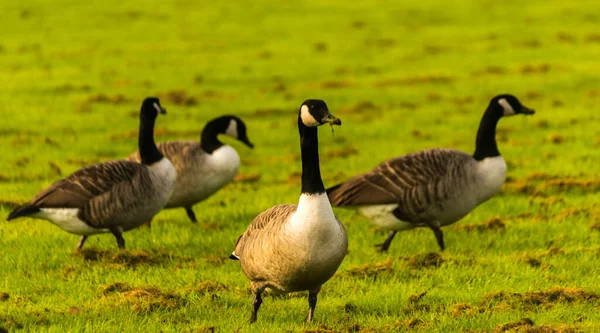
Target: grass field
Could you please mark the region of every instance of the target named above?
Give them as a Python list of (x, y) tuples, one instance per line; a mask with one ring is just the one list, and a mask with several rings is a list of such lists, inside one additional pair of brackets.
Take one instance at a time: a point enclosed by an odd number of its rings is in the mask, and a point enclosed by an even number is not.
[[(157, 1), (103, 2), (31, 0), (1, 2), (0, 75), (1, 156), (0, 172), (0, 327), (9, 331), (168, 332), (372, 332), (409, 330), (423, 332), (600, 332), (600, 1), (585, 1), (421, 1), (413, 3), (386, 1), (243, 1), (231, 2)], [(336, 275), (322, 289), (313, 324), (303, 323), (308, 307), (305, 294), (266, 298), (255, 326), (248, 325), (251, 300), (248, 283), (237, 263), (227, 259), (239, 235), (256, 214), (278, 203), (296, 203), (300, 190), (299, 143), (295, 126), (298, 107), (305, 98), (322, 98), (343, 122), (333, 135), (328, 127), (320, 130), (321, 169), (326, 187), (369, 169), (385, 159), (425, 148), (450, 147), (473, 152), (477, 126), (491, 96), (508, 91), (538, 112), (532, 117), (501, 119), (498, 129), (499, 148), (508, 164), (508, 179), (503, 191), (452, 227), (445, 228), (447, 250), (440, 254), (431, 230), (400, 232), (386, 255), (373, 248), (387, 235), (352, 210), (335, 209), (349, 232), (349, 253)], [(125, 156), (136, 149), (139, 104), (147, 95), (158, 95), (169, 114), (157, 120), (156, 139), (197, 139), (206, 120), (229, 112), (245, 119), (255, 150), (226, 139), (242, 157), (241, 178), (195, 208), (200, 223), (192, 226), (182, 209), (165, 211), (156, 216), (152, 228), (141, 228), (124, 234), (129, 249), (119, 252), (111, 234), (91, 237), (82, 253), (73, 252), (78, 237), (64, 232), (46, 221), (27, 219), (6, 223), (4, 219), (15, 204), (24, 202), (57, 179), (85, 165)]]

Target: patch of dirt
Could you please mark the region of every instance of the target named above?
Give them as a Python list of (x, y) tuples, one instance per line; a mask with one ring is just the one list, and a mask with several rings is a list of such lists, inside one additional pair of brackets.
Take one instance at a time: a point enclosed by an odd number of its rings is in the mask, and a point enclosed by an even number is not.
[(204, 296), (205, 295), (214, 294), (221, 291), (225, 291), (229, 290), (229, 287), (219, 282), (215, 281), (207, 280), (208, 281), (203, 281), (199, 283), (195, 286), (186, 290), (189, 293), (193, 293)]
[(393, 270), (393, 261), (389, 258), (384, 261), (376, 263), (370, 264), (366, 264), (362, 266), (352, 267), (343, 272), (347, 276), (355, 277), (360, 278), (372, 278), (375, 280), (377, 279), (378, 275), (394, 271)]
[(459, 97), (453, 98), (450, 100), (450, 102), (458, 107), (463, 107), (473, 103), (474, 99), (472, 96), (467, 96), (463, 97)]
[(600, 179), (588, 180), (582, 180), (570, 179), (556, 179), (550, 180), (545, 183), (545, 189), (570, 190), (577, 190), (589, 192), (595, 192), (600, 190)]
[(561, 144), (565, 142), (566, 140), (566, 138), (560, 134), (554, 133), (550, 135), (549, 135), (547, 140), (552, 143), (555, 144)]
[(292, 113), (288, 110), (286, 110), (279, 108), (261, 108), (253, 111), (250, 115), (250, 117), (259, 117), (257, 118), (264, 117), (269, 117), (277, 115), (278, 116)]
[(532, 256), (527, 256), (523, 258), (522, 257), (522, 261), (534, 268), (538, 268), (542, 266), (542, 262), (537, 258), (531, 257)]
[(52, 170), (57, 176), (61, 176), (62, 175), (62, 171), (59, 165), (55, 162), (51, 161), (50, 163), (49, 161), (49, 166)]
[(556, 34), (556, 38), (559, 42), (570, 43), (574, 43), (575, 41), (575, 37), (571, 34), (568, 32), (559, 32)]
[(16, 161), (12, 164), (18, 167), (23, 167), (28, 165), (30, 161), (31, 160), (27, 157), (21, 157)]
[(431, 252), (427, 253), (419, 253), (411, 256), (401, 257), (401, 259), (405, 260), (409, 268), (414, 269), (421, 269), (434, 267), (438, 267), (446, 261), (439, 253), (435, 252)]
[(273, 54), (272, 52), (268, 51), (263, 51), (259, 53), (258, 56), (261, 59), (268, 59), (272, 58)]
[(443, 96), (437, 93), (428, 93), (426, 97), (428, 101), (433, 102), (439, 102), (443, 100), (444, 98)]
[(411, 133), (411, 134), (414, 138), (424, 140), (428, 140), (432, 138), (432, 137), (430, 134), (421, 132), (420, 130), (413, 130)]
[(317, 52), (326, 52), (328, 47), (327, 48), (327, 44), (324, 42), (317, 42), (313, 44), (313, 49)]
[(548, 128), (550, 125), (551, 124), (547, 122), (549, 121), (545, 119), (535, 120), (535, 127), (540, 128)]
[(342, 114), (346, 113), (350, 114), (354, 114), (367, 112), (380, 110), (380, 107), (370, 101), (361, 101), (353, 105), (343, 107), (337, 111)]
[(558, 179), (561, 177), (556, 175), (552, 175), (542, 172), (532, 172), (525, 177), (526, 180), (531, 181), (537, 181)]
[(104, 299), (110, 299), (119, 304), (126, 304), (130, 306), (133, 311), (140, 312), (152, 312), (156, 310), (163, 310), (176, 309), (185, 305), (186, 301), (174, 293), (163, 291), (156, 287), (152, 286), (135, 287), (121, 282), (117, 282), (102, 287), (101, 293)]
[(527, 40), (525, 41), (521, 41), (515, 42), (512, 44), (516, 47), (521, 48), (539, 48), (543, 45), (542, 44), (539, 40)]
[(0, 302), (4, 302), (8, 300), (10, 297), (10, 295), (8, 293), (4, 292), (0, 292)]
[(66, 163), (77, 166), (83, 167), (99, 163), (103, 161), (103, 159), (97, 158), (91, 158), (87, 159), (70, 159), (66, 160)]
[(87, 92), (91, 91), (92, 87), (88, 85), (84, 84), (85, 85), (76, 86), (69, 83), (68, 83), (61, 85), (54, 88), (53, 91), (56, 93), (61, 93), (82, 92)]
[(367, 38), (369, 39), (365, 39), (365, 45), (371, 47), (376, 47), (385, 48), (394, 46), (396, 42), (394, 39), (388, 38)]
[(408, 77), (392, 79), (388, 79), (375, 82), (374, 85), (375, 87), (398, 86), (409, 85), (409, 86), (413, 85), (436, 84), (449, 84), (456, 80), (454, 77), (445, 75), (427, 75), (425, 76), (420, 76)]
[(352, 303), (346, 303), (343, 307), (343, 312), (349, 314), (356, 313), (358, 309), (358, 307)]
[(238, 183), (257, 183), (261, 179), (261, 175), (257, 173), (251, 174), (246, 174), (240, 173), (234, 178), (233, 182)]
[(413, 329), (417, 327), (424, 326), (425, 324), (423, 321), (417, 318), (413, 318), (403, 321), (403, 325), (404, 327), (409, 329)]
[(335, 149), (327, 151), (328, 152), (324, 155), (330, 158), (345, 158), (353, 155), (357, 155), (359, 151), (355, 147), (349, 146), (339, 149)]
[(286, 182), (287, 184), (292, 185), (300, 184), (302, 174), (299, 172), (293, 172), (287, 177)]
[(557, 327), (548, 325), (535, 326), (534, 322), (528, 318), (524, 318), (516, 322), (512, 322), (504, 324), (499, 326), (494, 329), (494, 333), (507, 332), (515, 332), (538, 333), (576, 333), (581, 331), (578, 327), (561, 325)]
[(0, 324), (8, 328), (7, 330), (1, 326), (0, 327), (0, 333), (4, 333), (1, 330), (4, 329), (6, 333), (9, 333), (8, 329), (15, 329), (23, 329), (23, 324), (22, 324), (13, 318), (13, 317), (9, 315), (7, 316), (0, 316)]
[(590, 225), (590, 230), (595, 231), (600, 231), (600, 222), (597, 222)]
[(478, 308), (474, 307), (470, 304), (466, 303), (460, 303), (452, 305), (449, 311), (453, 317), (460, 317), (470, 315), (472, 315), (479, 312)]
[(122, 94), (117, 94), (112, 96), (100, 93), (95, 95), (88, 96), (84, 102), (85, 103), (101, 103), (117, 105), (122, 104), (130, 103), (131, 101), (126, 97)]
[(505, 230), (505, 223), (498, 217), (494, 217), (482, 224), (458, 225), (454, 227), (455, 230), (470, 231), (482, 232), (489, 231), (501, 231)]
[(171, 90), (166, 92), (156, 94), (161, 100), (165, 104), (172, 104), (180, 106), (194, 106), (200, 103), (196, 97), (188, 95), (188, 93), (184, 90)]
[(600, 34), (589, 34), (588, 36), (587, 34), (585, 41), (588, 43), (600, 43)]
[(134, 267), (142, 265), (165, 265), (175, 260), (180, 261), (191, 261), (191, 259), (189, 258), (178, 256), (172, 254), (161, 250), (120, 250), (116, 251), (102, 250), (91, 247), (85, 248), (85, 247), (78, 252), (74, 253), (75, 256), (80, 256), (86, 261), (94, 261), (103, 262), (115, 265), (116, 268), (125, 267)]
[(50, 146), (60, 148), (60, 144), (52, 138), (47, 137), (44, 139), (44, 143)]
[(534, 322), (530, 319), (528, 318), (524, 318), (516, 322), (512, 322), (504, 324), (494, 329), (495, 333), (499, 332), (503, 332), (510, 331), (514, 329), (519, 329), (520, 332), (521, 330), (520, 328), (526, 327), (530, 327), (534, 326)]
[(422, 292), (417, 294), (414, 294), (410, 295), (408, 299), (409, 303), (418, 303), (425, 295), (426, 297), (427, 291)]
[(316, 88), (329, 89), (340, 89), (354, 87), (357, 85), (355, 82), (338, 80), (337, 80), (328, 80), (330, 81), (325, 81), (313, 84), (310, 86), (314, 86)]
[(580, 216), (586, 217), (590, 217), (591, 214), (589, 210), (584, 208), (569, 208), (561, 211), (559, 215), (560, 217), (565, 218), (573, 216), (575, 217)]
[(413, 110), (417, 109), (420, 106), (417, 104), (412, 102), (406, 101), (400, 101), (402, 102), (394, 103), (392, 106), (402, 109)]
[(550, 70), (551, 66), (548, 64), (538, 64), (536, 65), (529, 64), (525, 65), (520, 68), (520, 72), (523, 74), (544, 74), (548, 72)]
[(481, 303), (484, 305), (496, 302), (505, 303), (513, 307), (517, 307), (521, 306), (526, 307), (541, 306), (550, 307), (557, 303), (585, 302), (596, 303), (600, 300), (600, 296), (596, 293), (587, 291), (579, 288), (564, 288), (556, 286), (546, 290), (522, 293), (508, 292), (503, 291), (487, 293), (483, 296)]
[(526, 181), (515, 181), (510, 183), (506, 183), (502, 186), (501, 193), (505, 193), (520, 194), (531, 196), (539, 196), (543, 197), (545, 194), (537, 190), (536, 186)]

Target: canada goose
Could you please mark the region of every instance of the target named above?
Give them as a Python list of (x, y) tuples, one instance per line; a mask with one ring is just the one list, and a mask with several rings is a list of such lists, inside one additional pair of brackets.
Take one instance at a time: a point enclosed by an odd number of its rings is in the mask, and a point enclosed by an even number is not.
[(230, 259), (239, 260), (243, 271), (251, 282), (251, 288), (254, 295), (251, 323), (256, 321), (259, 308), (262, 302), (261, 293), (267, 288), (276, 292), (283, 293), (308, 290), (309, 311), (307, 321), (312, 320), (317, 300), (317, 295), (322, 285), (333, 276), (346, 254), (348, 241), (344, 227), (334, 214), (324, 188), (320, 173), (318, 149), (318, 136), (317, 127), (324, 124), (341, 125), (341, 121), (330, 113), (324, 100), (307, 100), (301, 105), (298, 117), (298, 126), (301, 144), (302, 176), (301, 196), (297, 205), (288, 204), (274, 206), (258, 215), (239, 238)]
[(435, 148), (417, 152), (386, 161), (369, 172), (354, 177), (343, 183), (329, 188), (327, 192), (333, 206), (350, 206), (359, 207), (360, 212), (378, 226), (391, 230), (386, 240), (379, 246), (381, 251), (387, 251), (393, 238), (397, 232), (423, 226), (431, 228), (435, 234), (439, 247), (444, 250), (443, 233), (439, 227), (449, 225), (459, 220), (499, 191), (506, 178), (506, 165), (498, 150), (495, 137), (496, 126), (500, 118), (520, 114), (531, 115), (534, 111), (524, 106), (513, 95), (498, 95), (492, 99), (482, 118), (477, 135), (475, 152), (472, 156), (459, 150)]
[(142, 164), (129, 161), (110, 161), (89, 166), (81, 169), (63, 179), (56, 182), (41, 192), (29, 202), (17, 208), (9, 214), (8, 220), (26, 216), (48, 220), (65, 231), (81, 236), (77, 249), (81, 248), (89, 235), (110, 232), (115, 236), (119, 248), (125, 248), (125, 242), (122, 236), (122, 232), (132, 229), (144, 223), (160, 211), (170, 197), (176, 178), (175, 170), (170, 161), (159, 152), (154, 142), (153, 131), (156, 117), (160, 113), (166, 113), (157, 98), (147, 97), (141, 107), (138, 147), (142, 153)]
[[(248, 138), (245, 123), (236, 116), (227, 115), (213, 119), (205, 125), (201, 135), (201, 141), (171, 141), (158, 144), (158, 150), (173, 163), (177, 174), (177, 178), (172, 195), (165, 208), (184, 207), (190, 220), (195, 223), (197, 219), (192, 209), (193, 205), (204, 200), (232, 181), (237, 174), (240, 164), (240, 159), (235, 149), (222, 143), (217, 136), (222, 133), (245, 143), (250, 149), (254, 147)], [(139, 152), (134, 152), (127, 159), (140, 162)]]

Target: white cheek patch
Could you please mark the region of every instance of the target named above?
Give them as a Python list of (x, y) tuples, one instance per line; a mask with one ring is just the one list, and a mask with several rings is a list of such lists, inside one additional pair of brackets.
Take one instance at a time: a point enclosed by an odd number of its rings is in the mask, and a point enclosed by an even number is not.
[(505, 116), (511, 116), (516, 114), (516, 113), (512, 107), (506, 100), (506, 99), (503, 98), (497, 101), (502, 106), (504, 111), (503, 114)]
[(233, 138), (237, 139), (238, 137), (237, 122), (235, 119), (231, 119), (231, 120), (225, 132), (225, 134)]
[(154, 101), (153, 105), (157, 112), (158, 113), (160, 114), (162, 110), (161, 109), (159, 105), (155, 102)]
[(308, 127), (314, 127), (319, 126), (319, 124), (316, 120), (310, 113), (308, 106), (304, 105), (302, 105), (300, 115), (301, 113), (301, 118), (303, 123)]

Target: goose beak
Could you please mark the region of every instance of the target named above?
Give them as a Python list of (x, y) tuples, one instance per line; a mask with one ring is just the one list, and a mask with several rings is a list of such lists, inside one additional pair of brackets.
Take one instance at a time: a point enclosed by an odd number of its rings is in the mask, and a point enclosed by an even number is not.
[(161, 107), (160, 110), (160, 114), (167, 114), (167, 110), (166, 109)]
[(321, 121), (323, 124), (327, 123), (331, 125), (338, 125), (338, 127), (342, 123), (340, 119), (328, 113), (323, 117)]
[(527, 115), (531, 115), (535, 114), (535, 110), (529, 108), (524, 106), (522, 106), (521, 113)]

